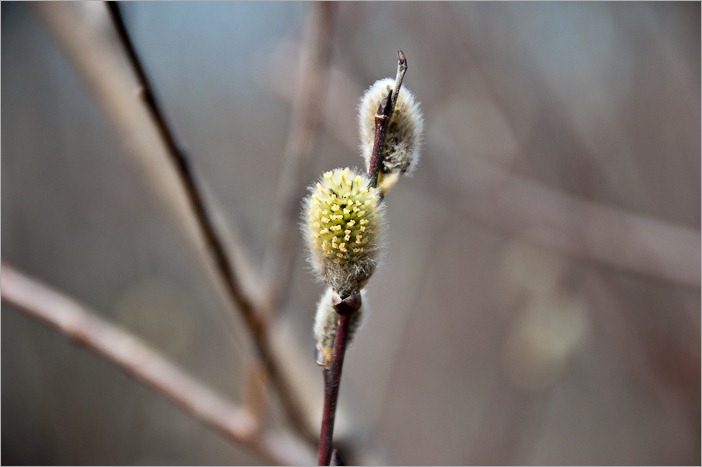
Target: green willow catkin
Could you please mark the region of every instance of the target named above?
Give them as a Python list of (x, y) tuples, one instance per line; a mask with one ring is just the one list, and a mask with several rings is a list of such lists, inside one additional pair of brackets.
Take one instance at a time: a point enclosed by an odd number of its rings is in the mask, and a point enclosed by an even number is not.
[[(418, 103), (413, 93), (407, 87), (402, 87), (397, 98), (394, 110), (386, 131), (385, 142), (382, 150), (383, 162), (379, 176), (378, 185), (385, 194), (397, 181), (400, 175), (412, 173), (419, 163), (421, 141), (423, 129), (423, 117)], [(376, 131), (375, 118), (379, 105), (388, 94), (390, 90), (394, 89), (395, 83), (394, 78), (386, 78), (377, 81), (366, 91), (361, 99), (358, 110), (358, 120), (360, 132), (362, 156), (365, 160), (367, 170), (370, 163)]]
[(303, 215), (303, 229), (306, 242), (311, 255), (310, 262), (319, 279), (335, 290), (343, 299), (361, 290), (375, 270), (378, 262), (383, 211), (379, 198), (378, 189), (370, 187), (367, 175), (345, 168), (326, 172), (315, 185), (310, 188), (310, 193), (304, 202)]

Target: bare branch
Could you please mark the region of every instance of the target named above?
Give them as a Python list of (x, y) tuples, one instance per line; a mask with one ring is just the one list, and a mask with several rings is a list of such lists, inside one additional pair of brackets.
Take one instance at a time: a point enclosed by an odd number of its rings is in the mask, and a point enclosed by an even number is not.
[[(307, 32), (304, 44), (299, 53), (301, 57), (299, 71), (298, 93), (294, 99), (289, 132), (283, 156), (283, 168), (278, 187), (276, 213), (272, 219), (264, 264), (269, 288), (266, 308), (273, 314), (277, 311), (287, 292), (294, 263), (294, 250), (299, 236), (291, 233), (290, 228), (297, 224), (300, 202), (303, 195), (310, 167), (314, 159), (318, 131), (324, 102), (330, 56), (332, 47), (333, 18), (336, 5), (332, 2), (310, 3)], [(285, 66), (276, 68), (283, 71), (295, 68)]]
[(299, 447), (292, 449), (270, 443), (282, 435), (271, 433), (260, 433), (257, 421), (249, 412), (232, 404), (164, 358), (156, 351), (129, 333), (101, 318), (94, 312), (73, 300), (43, 285), (3, 262), (0, 289), (3, 301), (13, 305), (30, 315), (43, 321), (117, 366), (128, 374), (170, 400), (189, 414), (233, 440), (248, 447), (268, 461), (285, 465), (310, 463), (310, 455)]
[(207, 250), (211, 252), (212, 260), (218, 272), (221, 276), (233, 301), (239, 308), (249, 326), (258, 332), (258, 328), (262, 325), (257, 316), (255, 305), (248, 295), (244, 292), (224, 246), (224, 242), (220, 239), (205, 203), (203, 194), (197, 183), (193, 166), (188, 155), (177, 141), (155, 96), (150, 82), (141, 63), (125, 26), (117, 2), (106, 2), (118, 36), (124, 47), (141, 89), (141, 93), (154, 125), (166, 148), (167, 153), (175, 164), (181, 185), (185, 192), (197, 224), (207, 245)]
[[(42, 3), (36, 7), (100, 106), (122, 136), (150, 187), (154, 189), (184, 231), (207, 272), (217, 286), (222, 287), (231, 304), (236, 306), (247, 327), (257, 355), (263, 363), (290, 422), (311, 444), (315, 443), (315, 437), (307, 426), (298, 397), (284, 377), (268, 340), (267, 329), (255, 304), (243, 290), (211, 221), (186, 159), (173, 142), (166, 143), (168, 130), (157, 108), (143, 105), (136, 99), (135, 89), (147, 90), (148, 82), (139, 81), (138, 65), (130, 61), (128, 54), (118, 46), (120, 40), (109, 26), (109, 18), (104, 5), (95, 3), (80, 4)], [(93, 22), (87, 21), (79, 15), (80, 9), (89, 10)]]
[(391, 90), (385, 98), (380, 103), (375, 116), (375, 134), (371, 158), (369, 164), (369, 170), (368, 174), (370, 181), (370, 186), (377, 187), (379, 174), (382, 168), (384, 156), (383, 149), (385, 141), (387, 127), (392, 114), (393, 91)]
[[(375, 116), (375, 134), (371, 157), (369, 163), (368, 175), (370, 179), (370, 183), (372, 187), (377, 187), (379, 174), (383, 169), (383, 163), (385, 155), (383, 151), (387, 129), (393, 114), (394, 110), (401, 88), (404, 77), (408, 67), (405, 54), (400, 50), (398, 50), (398, 64), (394, 89), (390, 91), (385, 99), (380, 103)], [(380, 192), (381, 202), (383, 196)]]
[(217, 232), (206, 205), (203, 194), (197, 183), (193, 165), (188, 154), (177, 141), (173, 131), (168, 124), (164, 113), (154, 94), (152, 85), (146, 74), (126, 28), (117, 2), (110, 1), (106, 3), (118, 36), (123, 45), (130, 63), (136, 75), (144, 101), (152, 119), (153, 123), (177, 169), (181, 185), (186, 195), (216, 267), (228, 289), (232, 298), (246, 319), (254, 327), (259, 326), (256, 316), (256, 307), (250, 298), (243, 290), (225, 248), (224, 243)]
[(407, 58), (402, 50), (397, 50), (398, 58), (398, 67), (397, 69), (395, 86), (393, 91), (392, 104), (392, 109), (394, 110), (400, 91), (404, 77), (408, 68)]
[(332, 296), (332, 304), (338, 316), (338, 324), (331, 362), (329, 366), (323, 368), (323, 372), (325, 393), (318, 454), (318, 465), (325, 466), (331, 464), (333, 451), (333, 436), (336, 410), (345, 355), (350, 332), (349, 328), (353, 315), (359, 311), (362, 305), (361, 293), (355, 293), (342, 300), (335, 291)]
[(470, 185), (440, 187), (437, 192), (426, 192), (429, 196), (455, 200), (449, 208), (487, 225), (520, 237), (528, 242), (586, 262), (590, 262), (673, 283), (695, 288), (700, 288), (700, 231), (674, 224), (585, 200), (550, 187), (526, 177), (520, 176), (483, 161), (476, 161), (471, 167), (476, 177)]

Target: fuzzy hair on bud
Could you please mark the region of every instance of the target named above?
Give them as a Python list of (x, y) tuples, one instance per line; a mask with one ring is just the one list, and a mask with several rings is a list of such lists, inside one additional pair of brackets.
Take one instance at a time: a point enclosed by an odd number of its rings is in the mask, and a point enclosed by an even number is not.
[(379, 190), (370, 186), (370, 181), (365, 174), (345, 168), (326, 172), (310, 190), (303, 207), (303, 233), (311, 255), (310, 262), (318, 278), (338, 292), (342, 299), (361, 290), (375, 270), (379, 259), (380, 241), (380, 233), (384, 211), (379, 201)]
[[(423, 118), (419, 104), (411, 91), (403, 86), (400, 90), (390, 122), (388, 123), (383, 151), (383, 165), (379, 182), (380, 187), (387, 183), (391, 185), (398, 180), (399, 175), (412, 173), (419, 163), (421, 141), (423, 129)], [(375, 135), (375, 116), (381, 102), (395, 86), (395, 80), (391, 78), (386, 78), (377, 81), (367, 90), (361, 99), (358, 113), (362, 155), (365, 160), (367, 170), (370, 163)]]
[[(332, 304), (333, 287), (328, 287), (323, 294), (318, 303), (314, 326), (314, 335), (316, 342), (316, 360), (318, 365), (326, 367), (330, 363), (339, 322), (339, 317)], [(349, 332), (347, 344), (351, 344), (353, 337), (362, 324), (364, 313), (364, 306), (362, 305), (360, 309), (351, 316), (351, 320), (349, 324)], [(361, 297), (362, 303), (365, 303), (366, 297), (365, 290), (361, 290)]]

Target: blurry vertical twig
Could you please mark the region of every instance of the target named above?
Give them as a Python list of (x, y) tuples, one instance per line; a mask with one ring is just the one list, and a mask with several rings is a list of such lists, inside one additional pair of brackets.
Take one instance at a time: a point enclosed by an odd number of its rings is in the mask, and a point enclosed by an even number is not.
[[(314, 160), (317, 137), (326, 92), (328, 71), (333, 41), (333, 30), (335, 2), (318, 2), (310, 4), (305, 38), (300, 53), (301, 57), (298, 72), (298, 91), (292, 106), (289, 132), (283, 156), (283, 167), (278, 186), (276, 210), (272, 220), (265, 255), (264, 264), (268, 288), (266, 308), (273, 314), (278, 310), (287, 293), (295, 257), (295, 247), (298, 243), (297, 228), (300, 201), (304, 193), (304, 185), (302, 181), (308, 173), (311, 165)], [(278, 70), (288, 70), (288, 66), (278, 66)]]
[(268, 461), (285, 465), (310, 463), (308, 452), (303, 446), (288, 442), (279, 434), (261, 430), (257, 420), (251, 413), (232, 404), (170, 362), (133, 335), (101, 318), (94, 312), (77, 302), (3, 263), (0, 287), (2, 300), (17, 307), (29, 315), (39, 319), (58, 329), (70, 338), (98, 354), (138, 380), (149, 386), (202, 422), (212, 427), (234, 441), (248, 447)]
[[(117, 45), (129, 36), (121, 37), (108, 27), (109, 21), (107, 9), (98, 4), (78, 4), (44, 3), (38, 6), (39, 13), (53, 33), (100, 106), (122, 136), (149, 183), (183, 228), (207, 271), (217, 285), (224, 288), (227, 296), (243, 318), (257, 355), (264, 365), (287, 418), (299, 433), (312, 445), (316, 438), (306, 423), (298, 397), (282, 373), (268, 339), (267, 329), (257, 306), (242, 288), (238, 277), (209, 215), (184, 153), (180, 151), (155, 101), (149, 84), (133, 50), (131, 56)], [(134, 89), (142, 89), (145, 95), (151, 95), (151, 102), (144, 108), (135, 97)], [(78, 17), (77, 8), (89, 9), (95, 24)], [(126, 49), (132, 48), (128, 41), (121, 45)], [(133, 69), (125, 69), (125, 63)]]

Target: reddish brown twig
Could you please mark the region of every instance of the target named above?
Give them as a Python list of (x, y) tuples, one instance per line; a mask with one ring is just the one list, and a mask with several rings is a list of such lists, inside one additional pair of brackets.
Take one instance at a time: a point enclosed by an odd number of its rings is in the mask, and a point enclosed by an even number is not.
[(394, 89), (389, 92), (387, 97), (381, 102), (375, 116), (375, 135), (372, 153), (369, 165), (369, 177), (371, 181), (371, 186), (377, 187), (378, 177), (383, 165), (383, 160), (385, 156), (383, 150), (385, 143), (385, 139), (387, 128), (391, 119), (404, 77), (408, 67), (405, 54), (400, 50), (398, 50), (398, 66), (395, 85)]
[(235, 441), (248, 447), (271, 462), (285, 465), (306, 463), (310, 461), (301, 448), (293, 449), (274, 444), (282, 439), (280, 434), (260, 432), (257, 420), (247, 411), (235, 406), (164, 358), (136, 337), (103, 319), (86, 307), (19, 272), (3, 262), (0, 287), (2, 300), (58, 329), (72, 339), (100, 355), (120, 368), (128, 374), (163, 395), (191, 415)]
[(392, 101), (393, 91), (391, 90), (388, 95), (379, 106), (375, 116), (375, 135), (372, 153), (369, 165), (369, 171), (368, 175), (370, 179), (370, 183), (372, 187), (377, 187), (378, 177), (382, 166), (383, 158), (383, 152), (382, 150), (384, 146), (387, 127), (392, 111)]
[(359, 310), (362, 304), (360, 293), (356, 293), (343, 300), (336, 294), (333, 295), (333, 306), (339, 317), (337, 331), (330, 366), (323, 368), (325, 395), (318, 456), (318, 465), (329, 465), (331, 460), (335, 419), (336, 410), (345, 355), (348, 339), (351, 316)]

